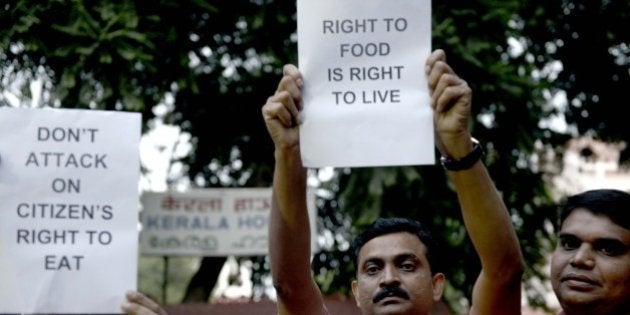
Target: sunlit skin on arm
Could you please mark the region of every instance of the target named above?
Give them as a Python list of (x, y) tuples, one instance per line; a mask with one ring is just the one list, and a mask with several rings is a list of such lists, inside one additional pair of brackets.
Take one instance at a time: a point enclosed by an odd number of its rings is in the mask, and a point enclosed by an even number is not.
[[(460, 171), (448, 171), (448, 175), (455, 187), (467, 230), (481, 261), (482, 269), (474, 287), (471, 314), (520, 314), (520, 286), (523, 269), (523, 259), (518, 240), (506, 207), (482, 162), (478, 162), (469, 169)], [(473, 146), (468, 124), (470, 117), (472, 92), (465, 81), (458, 77), (446, 62), (446, 57), (443, 51), (437, 50), (427, 59), (426, 68), (434, 115), (437, 147), (442, 155), (459, 159), (471, 152)]]
[(270, 259), (273, 282), (278, 295), (278, 314), (306, 314), (323, 315), (323, 299), (321, 293), (312, 276), (310, 265), (310, 229), (306, 200), (306, 170), (302, 165), (300, 156), (298, 126), (301, 121), (299, 112), (302, 108), (301, 91), (303, 84), (301, 76), (296, 67), (288, 64), (283, 70), (283, 76), (274, 95), (269, 97), (262, 111), (268, 131), (275, 145), (275, 162), (272, 204), (269, 226)]

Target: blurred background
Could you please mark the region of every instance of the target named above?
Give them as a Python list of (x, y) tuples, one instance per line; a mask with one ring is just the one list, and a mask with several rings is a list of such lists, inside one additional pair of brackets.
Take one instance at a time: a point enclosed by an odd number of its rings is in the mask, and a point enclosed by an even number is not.
[[(110, 1), (106, 0), (5, 0), (0, 3), (0, 106), (81, 108), (140, 112), (143, 116), (143, 137), (141, 143), (142, 176), (138, 192), (217, 187), (270, 187), (272, 177), (273, 149), (259, 110), (278, 83), (283, 63), (297, 63), (296, 8), (293, 1), (259, 0), (210, 1), (198, 0)], [(528, 267), (523, 284), (525, 306), (541, 314), (552, 313), (557, 305), (547, 281), (547, 259), (555, 244), (557, 204), (567, 195), (591, 188), (610, 187), (630, 191), (630, 128), (625, 114), (630, 86), (630, 1), (518, 0), (435, 1), (432, 5), (432, 46), (446, 51), (449, 62), (473, 89), (474, 114), (473, 135), (483, 143), (486, 153), (484, 160), (509, 209), (520, 240)], [(444, 303), (455, 313), (465, 312), (480, 265), (463, 227), (454, 193), (439, 165), (432, 166), (309, 170), (309, 185), (317, 189), (317, 239), (320, 249), (312, 258), (316, 279), (325, 294), (351, 300), (350, 282), (354, 275), (348, 243), (356, 231), (380, 216), (413, 216), (428, 224), (444, 245), (444, 265), (449, 280)], [(274, 301), (266, 256), (240, 257), (141, 256), (139, 264), (139, 290), (163, 304)]]

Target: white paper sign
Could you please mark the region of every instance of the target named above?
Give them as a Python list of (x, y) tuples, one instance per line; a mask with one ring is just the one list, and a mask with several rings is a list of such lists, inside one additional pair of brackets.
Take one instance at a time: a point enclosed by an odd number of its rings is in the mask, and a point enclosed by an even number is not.
[(310, 167), (334, 166), (341, 167), (435, 164), (432, 114), (429, 104), (428, 88), (424, 71), (424, 64), (431, 51), (431, 8), (429, 0), (376, 0), (372, 1), (356, 0), (298, 0), (298, 52), (299, 68), (304, 78), (303, 96), (305, 107), (303, 111), (304, 123), (299, 127), (303, 165)]
[(141, 115), (134, 113), (62, 109), (31, 109), (2, 107), (0, 111), (0, 280), (0, 313), (91, 313), (95, 314), (120, 313), (125, 291), (136, 289), (137, 276), (139, 147)]
[[(147, 192), (143, 194), (142, 227), (140, 249), (143, 254), (160, 255), (229, 256), (268, 255), (268, 225), (271, 206), (271, 188), (210, 188), (208, 189), (198, 189), (185, 192)], [(307, 206), (310, 218), (311, 246), (312, 252), (316, 251), (315, 200), (314, 192), (309, 190), (307, 194)]]

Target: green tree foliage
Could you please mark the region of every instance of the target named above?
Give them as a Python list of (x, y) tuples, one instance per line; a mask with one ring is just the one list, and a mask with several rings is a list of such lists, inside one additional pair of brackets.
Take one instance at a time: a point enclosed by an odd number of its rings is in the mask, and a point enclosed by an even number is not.
[[(198, 0), (114, 1), (54, 0), (50, 1), (14, 0), (0, 4), (0, 56), (3, 86), (16, 80), (16, 73), (44, 73), (52, 80), (53, 96), (42, 105), (142, 112), (145, 126), (152, 120), (154, 107), (168, 92), (175, 96), (175, 107), (165, 119), (192, 135), (194, 151), (182, 160), (194, 185), (205, 187), (230, 186), (269, 186), (273, 163), (272, 147), (260, 117), (260, 108), (275, 87), (283, 63), (296, 63), (295, 2), (267, 0), (211, 1)], [(526, 278), (544, 277), (544, 259), (551, 247), (553, 230), (544, 226), (555, 219), (555, 206), (545, 182), (555, 170), (541, 167), (542, 151), (554, 150), (559, 158), (569, 137), (586, 134), (614, 141), (630, 139), (621, 110), (624, 90), (630, 87), (628, 73), (630, 42), (627, 28), (630, 5), (627, 1), (517, 1), (459, 0), (433, 3), (433, 47), (446, 50), (449, 62), (471, 86), (474, 93), (473, 133), (486, 147), (485, 161), (511, 212), (529, 268)], [(326, 293), (348, 293), (354, 270), (348, 244), (352, 234), (379, 216), (415, 216), (429, 225), (442, 240), (445, 258), (442, 264), (450, 283), (446, 298), (454, 304), (460, 296), (469, 297), (480, 266), (464, 230), (453, 191), (439, 166), (337, 169), (333, 180), (323, 183), (318, 205), (324, 245), (313, 263), (317, 279)], [(560, 132), (540, 122), (561, 113), (576, 127), (573, 134)], [(203, 278), (222, 262), (205, 262), (195, 281), (208, 294)], [(565, 90), (568, 106), (551, 106), (545, 97)], [(267, 266), (263, 257), (255, 257), (257, 283)], [(544, 303), (538, 292), (532, 289), (527, 294), (534, 303)], [(564, 66), (559, 73), (549, 70), (556, 60)], [(28, 95), (27, 82), (21, 89)]]
[[(562, 61), (563, 69), (550, 87), (552, 91), (565, 90), (569, 108), (562, 108), (568, 122), (575, 125), (578, 135), (591, 135), (608, 142), (630, 141), (630, 132), (624, 115), (617, 115), (626, 102), (626, 92), (630, 85), (630, 32), (627, 31), (630, 20), (630, 1), (579, 1), (557, 0), (552, 2), (546, 1), (530, 1), (521, 11), (518, 21), (525, 40), (526, 52), (523, 56), (527, 62), (542, 70), (550, 59)], [(627, 164), (630, 159), (630, 145), (623, 150), (620, 163)]]
[[(273, 91), (281, 70), (282, 61), (295, 60), (296, 42), (290, 35), (295, 32), (294, 5), (269, 4), (262, 1), (221, 2), (217, 1), (53, 1), (45, 2), (23, 0), (3, 4), (0, 17), (1, 36), (0, 55), (4, 68), (13, 70), (3, 75), (3, 82), (15, 80), (20, 71), (35, 73), (43, 66), (52, 82), (54, 97), (46, 106), (137, 111), (142, 112), (146, 128), (153, 116), (153, 107), (168, 93), (175, 95), (177, 108), (165, 119), (193, 136), (194, 152), (183, 160), (194, 183), (203, 187), (234, 186), (268, 186), (271, 178), (272, 149), (260, 116), (260, 109), (269, 90)], [(206, 301), (215, 281), (194, 276), (187, 296), (195, 296)], [(223, 264), (221, 259), (204, 258), (199, 275), (216, 275)], [(21, 89), (28, 95), (28, 83)]]

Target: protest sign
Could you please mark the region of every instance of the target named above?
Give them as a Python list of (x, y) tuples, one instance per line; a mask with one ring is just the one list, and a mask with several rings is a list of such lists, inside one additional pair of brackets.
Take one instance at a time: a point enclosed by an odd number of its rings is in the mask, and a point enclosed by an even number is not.
[[(142, 254), (156, 255), (237, 256), (268, 255), (268, 225), (271, 206), (271, 188), (209, 188), (192, 190), (185, 192), (144, 192), (142, 198), (142, 227), (140, 249)], [(309, 190), (307, 197), (307, 207), (309, 211), (312, 249), (316, 251), (315, 202), (314, 192)]]
[(304, 103), (303, 122), (300, 126), (300, 136), (302, 159), (305, 166), (312, 167), (332, 166), (341, 167), (435, 164), (432, 117), (424, 66), (431, 49), (431, 9), (429, 0), (368, 1), (358, 0), (297, 0), (298, 26), (298, 54), (299, 68), (304, 78), (303, 99)]
[(119, 314), (125, 291), (136, 289), (137, 277), (139, 146), (141, 116), (139, 114), (90, 110), (5, 108), (0, 108), (0, 275), (0, 313), (52, 314), (68, 313)]

